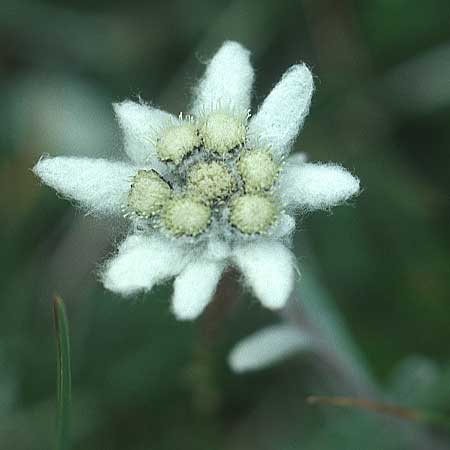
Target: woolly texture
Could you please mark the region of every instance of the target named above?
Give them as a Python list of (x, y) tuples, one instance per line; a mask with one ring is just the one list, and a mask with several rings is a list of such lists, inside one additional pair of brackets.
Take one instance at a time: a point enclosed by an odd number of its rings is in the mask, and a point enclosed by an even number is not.
[(159, 212), (171, 196), (171, 188), (154, 170), (140, 170), (134, 177), (128, 197), (128, 207), (137, 214), (147, 218)]
[(178, 164), (190, 153), (197, 147), (200, 145), (200, 138), (196, 126), (189, 121), (180, 121), (178, 123), (167, 126), (162, 130), (156, 143), (156, 150), (158, 158), (162, 161), (172, 161), (176, 164)]
[(226, 108), (239, 112), (246, 112), (250, 107), (250, 98), (254, 75), (253, 69), (250, 63), (250, 52), (237, 42), (227, 41), (222, 46), (209, 63), (204, 76), (200, 82), (196, 90), (192, 110), (193, 114), (201, 114), (208, 113), (219, 108)]
[(199, 316), (202, 311), (211, 300), (222, 273), (224, 267), (223, 263), (209, 261), (201, 259), (188, 265), (176, 279), (174, 283), (174, 293), (172, 301), (172, 310), (177, 318), (181, 320), (192, 320)]
[(277, 223), (277, 225), (273, 233), (273, 238), (283, 238), (289, 235), (295, 231), (295, 225), (296, 225), (294, 217), (291, 216), (285, 213), (281, 213)]
[(226, 198), (234, 191), (236, 182), (233, 176), (224, 163), (216, 161), (212, 161), (207, 163), (203, 162), (195, 164), (188, 173), (188, 189), (207, 201), (218, 199)]
[(238, 164), (239, 171), (244, 182), (246, 192), (258, 191), (271, 188), (277, 178), (279, 171), (279, 165), (275, 163), (269, 151), (263, 150), (255, 150), (244, 153), (240, 158)]
[(189, 261), (182, 248), (159, 235), (146, 236), (140, 235), (130, 235), (120, 246), (117, 255), (107, 262), (102, 278), (105, 288), (117, 293), (127, 296), (142, 290), (150, 291), (155, 284), (180, 273)]
[(258, 242), (254, 242), (237, 248), (234, 252), (234, 260), (244, 276), (246, 281), (262, 304), (271, 309), (278, 309), (284, 306), (293, 288), (295, 276), (294, 275), (294, 263), (293, 258), (289, 250), (282, 244), (276, 241), (265, 240)]
[(274, 224), (277, 218), (277, 210), (273, 200), (270, 196), (261, 194), (245, 194), (232, 200), (230, 218), (230, 223), (238, 229), (242, 233), (251, 235), (257, 233), (264, 233)]
[(304, 152), (296, 152), (292, 154), (287, 158), (287, 164), (297, 164), (297, 165), (305, 163), (308, 161), (308, 155)]
[(166, 112), (150, 106), (127, 100), (121, 103), (117, 103), (113, 105), (116, 117), (124, 135), (125, 150), (132, 161), (139, 165), (149, 164), (154, 168), (162, 166), (156, 156), (156, 152), (155, 145), (161, 129), (171, 120), (177, 120), (174, 116)]
[(203, 122), (200, 129), (202, 135), (205, 148), (219, 154), (219, 155), (224, 156), (234, 148), (242, 145), (245, 141), (246, 133), (245, 120), (227, 113), (220, 111), (209, 114), (208, 116)]
[(189, 196), (184, 196), (171, 199), (167, 203), (163, 215), (163, 221), (167, 230), (176, 236), (195, 236), (206, 230), (211, 220), (211, 211), (210, 207), (197, 198)]
[(224, 240), (213, 237), (208, 242), (206, 247), (204, 256), (208, 259), (218, 262), (227, 260), (230, 256), (232, 252), (231, 253), (231, 248), (229, 244)]
[(311, 338), (292, 326), (285, 324), (268, 327), (249, 336), (240, 341), (232, 350), (229, 356), (228, 361), (231, 368), (234, 372), (242, 373), (248, 371), (262, 369), (273, 365), (287, 358), (300, 351), (309, 349), (312, 344)]
[(244, 279), (261, 303), (271, 309), (282, 308), (292, 291), (295, 277), (295, 260), (286, 246), (295, 227), (294, 213), (330, 207), (349, 198), (359, 191), (359, 181), (343, 168), (329, 164), (307, 164), (303, 155), (286, 157), (309, 110), (313, 88), (313, 78), (307, 67), (301, 64), (291, 67), (268, 95), (256, 115), (250, 119), (250, 97), (254, 76), (249, 51), (236, 42), (225, 42), (206, 67), (205, 75), (198, 84), (192, 108), (193, 115), (173, 115), (141, 102), (124, 101), (113, 106), (124, 137), (124, 146), (131, 163), (65, 157), (40, 160), (33, 170), (43, 181), (65, 196), (78, 202), (90, 212), (125, 216), (130, 223), (130, 235), (119, 248), (117, 255), (106, 263), (102, 277), (106, 288), (126, 296), (150, 288), (169, 277), (176, 277), (172, 308), (179, 319), (191, 319), (197, 316), (211, 299), (224, 267), (233, 264), (242, 271)]
[(248, 133), (250, 141), (256, 144), (261, 143), (270, 146), (275, 157), (279, 160), (288, 153), (308, 113), (314, 88), (312, 75), (305, 64), (293, 66), (288, 70), (266, 98), (256, 115), (250, 120)]
[(69, 157), (57, 157), (53, 158), (42, 158), (35, 166), (33, 171), (42, 181), (53, 188), (65, 197), (76, 201), (90, 213), (111, 214), (120, 214), (122, 206), (127, 203), (127, 197), (132, 178), (135, 173), (135, 168), (123, 162), (114, 162), (101, 159), (96, 159)]
[(305, 163), (300, 165), (290, 164), (286, 165), (281, 177), (280, 184), (283, 199), (287, 206), (299, 207), (306, 210), (327, 209), (347, 200), (358, 193), (360, 184), (359, 179), (355, 177), (348, 171), (339, 165), (329, 164), (321, 164)]

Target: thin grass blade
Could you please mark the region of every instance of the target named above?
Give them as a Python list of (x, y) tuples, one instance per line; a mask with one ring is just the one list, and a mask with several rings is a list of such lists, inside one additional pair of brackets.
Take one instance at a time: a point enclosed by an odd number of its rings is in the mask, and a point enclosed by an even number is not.
[(68, 321), (65, 306), (63, 300), (59, 296), (55, 296), (53, 302), (53, 309), (57, 348), (57, 423), (56, 450), (68, 450), (70, 447), (70, 419), (71, 397), (71, 378), (70, 355), (70, 342)]

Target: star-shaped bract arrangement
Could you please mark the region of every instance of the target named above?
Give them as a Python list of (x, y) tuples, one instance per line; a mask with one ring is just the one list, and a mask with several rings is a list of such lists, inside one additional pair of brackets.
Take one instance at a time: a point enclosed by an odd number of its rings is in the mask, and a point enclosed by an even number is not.
[(172, 310), (179, 319), (193, 319), (199, 315), (211, 299), (224, 270), (231, 265), (240, 269), (246, 283), (265, 307), (275, 309), (283, 307), (292, 291), (295, 279), (295, 259), (287, 246), (295, 225), (294, 214), (329, 208), (347, 200), (359, 191), (359, 180), (339, 165), (307, 162), (300, 154), (287, 157), (309, 110), (314, 86), (310, 70), (302, 64), (292, 66), (273, 89), (255, 114), (250, 114), (251, 91), (254, 77), (249, 51), (236, 42), (225, 42), (209, 63), (204, 76), (196, 88), (193, 102), (188, 114), (175, 116), (145, 103), (126, 101), (113, 105), (123, 136), (128, 161), (68, 157), (42, 158), (33, 169), (43, 181), (64, 196), (75, 201), (89, 213), (100, 215), (123, 215), (130, 219), (130, 232), (113, 257), (104, 266), (101, 277), (106, 288), (126, 296), (151, 289), (156, 284), (175, 276)]

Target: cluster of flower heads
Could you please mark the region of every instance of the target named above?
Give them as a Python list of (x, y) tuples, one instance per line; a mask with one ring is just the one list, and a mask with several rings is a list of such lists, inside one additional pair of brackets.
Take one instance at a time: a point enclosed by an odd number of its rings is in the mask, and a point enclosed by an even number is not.
[(313, 89), (313, 77), (304, 64), (293, 65), (273, 89), (255, 114), (250, 114), (251, 91), (254, 77), (249, 52), (238, 43), (226, 41), (209, 63), (204, 76), (197, 86), (189, 114), (176, 116), (141, 102), (126, 101), (113, 106), (124, 135), (124, 146), (130, 162), (71, 157), (42, 158), (34, 168), (35, 173), (46, 183), (67, 197), (76, 201), (91, 214), (124, 215), (130, 219), (130, 234), (119, 247), (117, 254), (104, 265), (102, 280), (106, 288), (125, 296), (149, 290), (156, 284), (175, 276), (172, 308), (178, 319), (196, 318), (212, 298), (223, 271), (230, 265), (237, 267), (243, 274), (246, 283), (265, 306), (273, 309), (282, 307), (291, 293), (295, 280), (295, 260), (287, 246), (295, 226), (294, 213), (328, 208), (348, 199), (359, 191), (359, 181), (343, 168), (333, 164), (310, 164), (299, 154), (288, 157), (289, 152), (309, 110)]
[(189, 116), (168, 120), (157, 132), (153, 143), (158, 159), (171, 167), (165, 177), (154, 169), (140, 169), (133, 178), (126, 207), (126, 213), (144, 221), (170, 236), (195, 238), (212, 229), (216, 235), (230, 236), (234, 233), (241, 237), (267, 233), (276, 223), (281, 210), (281, 200), (276, 198), (276, 184), (282, 165), (274, 159), (269, 148), (262, 146), (248, 146), (246, 140), (248, 115), (239, 114), (223, 108), (218, 108), (199, 117)]

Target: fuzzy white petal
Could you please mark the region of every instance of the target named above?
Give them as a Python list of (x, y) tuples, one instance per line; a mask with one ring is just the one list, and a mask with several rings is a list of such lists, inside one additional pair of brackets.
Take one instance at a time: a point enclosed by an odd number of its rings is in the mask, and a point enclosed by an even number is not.
[(102, 278), (105, 287), (114, 292), (127, 296), (143, 290), (150, 291), (155, 284), (177, 275), (183, 270), (188, 261), (185, 251), (174, 243), (160, 235), (155, 234), (151, 236), (135, 235), (129, 236), (119, 247), (118, 254), (107, 262)]
[(294, 65), (285, 73), (280, 81), (273, 89), (264, 101), (258, 112), (250, 121), (248, 135), (251, 143), (269, 145), (272, 149), (274, 156), (280, 158), (288, 153), (308, 113), (314, 88), (313, 77), (306, 65)]
[(118, 122), (123, 131), (125, 150), (131, 160), (140, 165), (150, 165), (156, 169), (160, 169), (161, 164), (156, 156), (155, 143), (158, 138), (160, 131), (168, 121), (175, 119), (174, 116), (166, 112), (148, 105), (127, 100), (113, 105)]
[(127, 197), (133, 175), (136, 173), (136, 168), (124, 162), (115, 162), (99, 159), (68, 157), (56, 157), (54, 158), (42, 158), (33, 169), (34, 173), (46, 184), (53, 188), (65, 197), (76, 201), (90, 213), (113, 214), (121, 214), (121, 208), (127, 201)]
[(347, 200), (359, 192), (360, 184), (358, 178), (354, 177), (351, 173), (341, 166), (332, 164), (321, 164), (306, 163), (302, 164), (286, 164), (282, 173), (280, 183), (280, 189), (286, 206), (295, 206), (307, 210), (327, 209)]
[(222, 239), (214, 238), (216, 237), (212, 237), (208, 240), (204, 254), (204, 258), (219, 262), (225, 260), (230, 257), (232, 251), (229, 243)]
[(303, 152), (295, 152), (288, 157), (287, 162), (290, 164), (297, 164), (297, 165), (305, 163), (308, 161), (308, 157), (307, 153)]
[(248, 371), (262, 369), (273, 365), (287, 358), (300, 351), (312, 348), (312, 338), (291, 325), (285, 324), (267, 327), (241, 340), (232, 350), (228, 359), (229, 364), (233, 371), (240, 373)]
[(234, 252), (234, 260), (244, 276), (246, 281), (262, 304), (271, 309), (278, 309), (284, 306), (293, 289), (295, 278), (294, 260), (290, 251), (282, 244), (276, 241), (258, 241), (237, 247)]
[(251, 92), (254, 77), (254, 73), (250, 61), (250, 52), (237, 42), (226, 41), (214, 56), (207, 66), (206, 71), (196, 90), (192, 110), (193, 114), (198, 114), (207, 113), (220, 107), (229, 108), (234, 111), (244, 113), (250, 108)]
[(295, 225), (296, 225), (294, 217), (283, 212), (280, 216), (278, 222), (271, 235), (272, 238), (280, 239), (290, 235), (295, 231)]
[(204, 259), (199, 259), (201, 260), (188, 264), (176, 279), (174, 283), (174, 293), (172, 301), (172, 309), (176, 317), (181, 320), (192, 320), (199, 316), (203, 310), (211, 300), (221, 276), (224, 268), (224, 264), (220, 262), (215, 262)]

